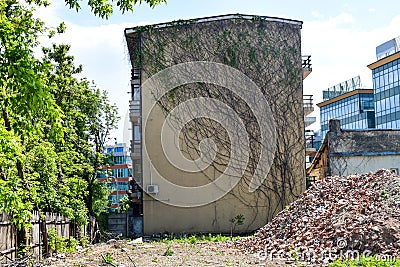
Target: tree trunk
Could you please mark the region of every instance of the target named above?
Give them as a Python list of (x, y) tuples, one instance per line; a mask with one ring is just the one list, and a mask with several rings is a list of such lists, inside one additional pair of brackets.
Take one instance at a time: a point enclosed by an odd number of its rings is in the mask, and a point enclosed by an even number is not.
[(86, 205), (90, 216), (95, 216), (93, 208), (93, 189), (91, 181), (88, 181), (88, 188), (87, 186), (88, 193), (86, 199)]
[(43, 243), (43, 247), (44, 257), (46, 258), (50, 256), (49, 246), (48, 241), (47, 229), (46, 224), (46, 219), (43, 220), (45, 221), (41, 221), (41, 230)]
[(27, 247), (27, 239), (26, 232), (25, 228), (21, 227), (23, 228), (19, 230), (17, 230), (17, 247), (18, 245), (17, 253), (20, 255), (24, 255), (29, 252), (28, 251), (24, 251)]
[(3, 113), (4, 125), (7, 131), (11, 131), (11, 125), (9, 116), (8, 112), (4, 107), (3, 109)]

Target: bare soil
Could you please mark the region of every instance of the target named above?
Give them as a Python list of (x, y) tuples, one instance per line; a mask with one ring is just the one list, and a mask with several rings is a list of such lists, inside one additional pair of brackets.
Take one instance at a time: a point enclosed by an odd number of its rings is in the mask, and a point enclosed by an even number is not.
[[(226, 242), (198, 242), (194, 245), (187, 242), (148, 242), (133, 244), (123, 240), (119, 240), (108, 244), (100, 244), (87, 247), (79, 250), (74, 254), (59, 254), (49, 258), (44, 261), (42, 266), (60, 267), (63, 266), (84, 266), (88, 267), (101, 266), (116, 266), (120, 267), (147, 266), (282, 266), (277, 262), (273, 263), (260, 260), (257, 255), (251, 254), (245, 254), (234, 248), (228, 248)], [(112, 258), (112, 262), (106, 263), (105, 260)], [(165, 252), (170, 251), (169, 256)]]

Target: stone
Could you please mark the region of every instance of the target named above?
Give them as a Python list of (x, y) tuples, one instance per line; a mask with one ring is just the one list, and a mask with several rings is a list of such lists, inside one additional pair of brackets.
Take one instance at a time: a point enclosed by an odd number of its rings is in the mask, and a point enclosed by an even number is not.
[[(368, 249), (376, 254), (384, 253), (393, 257), (400, 257), (400, 249), (398, 243), (400, 235), (400, 205), (396, 205), (400, 200), (400, 177), (387, 170), (379, 170), (374, 173), (352, 175), (347, 177), (327, 177), (323, 180), (318, 181), (300, 196), (297, 200), (290, 204), (288, 209), (280, 212), (266, 225), (257, 231), (254, 237), (232, 243), (234, 247), (241, 250), (245, 253), (255, 253), (262, 251), (269, 253), (299, 251), (315, 255), (332, 254), (332, 260), (349, 249), (362, 253)], [(327, 259), (311, 258), (310, 262), (322, 262)]]

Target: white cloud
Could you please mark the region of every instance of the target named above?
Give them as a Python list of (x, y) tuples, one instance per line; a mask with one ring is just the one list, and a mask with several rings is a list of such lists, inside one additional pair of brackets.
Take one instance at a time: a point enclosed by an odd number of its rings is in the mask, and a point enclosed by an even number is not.
[(57, 17), (57, 10), (64, 7), (62, 7), (62, 2), (60, 1), (52, 1), (50, 5), (51, 6), (43, 7), (45, 6), (40, 7), (35, 10), (34, 14), (40, 18), (44, 21), (45, 21), (47, 26), (55, 26), (62, 21)]
[[(124, 36), (124, 29), (130, 27), (138, 26), (140, 24), (114, 24), (91, 27), (84, 27), (67, 22), (67, 32), (59, 40), (71, 44), (71, 53), (75, 56), (76, 62), (83, 65), (83, 75), (90, 80), (95, 80), (95, 83), (102, 89), (107, 90), (110, 100), (118, 106), (121, 119), (118, 125), (119, 131), (113, 134), (117, 137), (118, 141), (122, 141), (123, 128), (129, 127), (124, 124), (124, 119), (128, 108), (130, 96), (127, 92), (130, 92), (130, 64)], [(142, 25), (146, 23), (139, 23)]]
[(376, 11), (376, 9), (374, 8), (369, 8), (368, 11), (370, 13), (375, 13)]
[[(118, 125), (119, 130), (113, 133), (121, 143), (123, 133), (122, 129), (125, 128), (125, 118), (128, 108), (130, 96), (127, 92), (130, 92), (130, 64), (124, 36), (124, 29), (131, 27), (148, 24), (147, 22), (135, 23), (112, 24), (95, 26), (82, 26), (65, 20), (67, 27), (65, 34), (58, 35), (50, 40), (44, 36), (41, 41), (43, 46), (48, 46), (52, 43), (65, 43), (71, 45), (70, 54), (74, 56), (76, 65), (83, 64), (83, 72), (81, 76), (95, 81), (99, 88), (107, 91), (111, 102), (118, 106), (121, 119)], [(37, 9), (36, 15), (46, 22), (47, 26), (55, 27), (62, 21), (57, 15), (57, 9), (64, 8), (59, 1), (55, 1), (51, 6)]]
[(318, 11), (312, 11), (311, 14), (314, 18), (319, 19), (323, 19), (325, 16)]
[[(344, 13), (324, 21), (305, 21), (303, 25), (302, 39), (303, 41), (303, 54), (312, 54), (313, 71), (304, 82), (304, 93), (314, 95), (315, 103), (322, 102), (322, 91), (336, 84), (355, 76), (360, 75), (363, 87), (372, 88), (372, 74), (367, 65), (376, 61), (375, 50), (376, 46), (386, 41), (399, 35), (400, 21), (400, 16), (394, 17), (386, 28), (379, 28), (369, 31), (364, 31), (356, 30), (352, 27), (353, 19), (351, 15)], [(315, 129), (319, 129), (319, 120), (309, 128)], [(317, 107), (313, 115), (319, 117), (319, 111)], [(343, 22), (346, 24), (344, 28)]]
[(337, 16), (329, 19), (328, 22), (329, 24), (329, 22), (333, 24), (332, 26), (336, 25), (347, 24), (352, 23), (354, 20), (353, 16), (351, 14), (347, 13), (342, 13)]
[[(322, 102), (322, 90), (360, 74), (362, 82), (365, 87), (371, 87), (372, 83), (371, 72), (366, 66), (376, 60), (375, 53), (375, 47), (384, 42), (399, 35), (400, 23), (400, 15), (392, 19), (389, 25), (383, 28), (378, 28), (369, 31), (356, 29), (354, 26), (357, 21), (350, 13), (344, 12), (333, 17), (326, 18), (317, 11), (313, 11), (312, 15), (316, 20), (304, 21), (302, 33), (303, 53), (312, 55), (313, 72), (304, 82), (304, 93), (314, 95), (315, 103)], [(126, 92), (130, 91), (130, 68), (123, 32), (124, 28), (142, 25), (147, 23), (137, 23), (113, 24), (91, 27), (85, 27), (67, 21), (67, 33), (58, 39), (72, 45), (71, 50), (77, 62), (83, 64), (85, 76), (96, 81), (99, 86), (109, 92), (111, 100), (119, 106), (121, 117), (124, 118), (128, 105), (129, 96)], [(47, 8), (42, 17), (56, 26), (59, 21), (55, 14), (55, 8)], [(311, 128), (319, 129), (319, 120)], [(118, 131), (119, 142), (122, 138), (122, 131)], [(320, 115), (317, 106), (314, 117)], [(123, 123), (123, 118), (118, 126), (122, 129)]]

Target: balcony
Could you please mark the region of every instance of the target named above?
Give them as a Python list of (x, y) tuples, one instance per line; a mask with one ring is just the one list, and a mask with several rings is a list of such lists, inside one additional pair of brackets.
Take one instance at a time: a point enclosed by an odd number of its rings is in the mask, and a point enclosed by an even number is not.
[(305, 147), (306, 155), (311, 155), (315, 154), (316, 150), (314, 143), (314, 135), (313, 131), (310, 131), (306, 130), (305, 137)]
[(130, 118), (131, 122), (136, 123), (140, 120), (141, 112), (141, 105), (140, 100), (130, 100), (129, 108), (130, 114)]
[(307, 56), (302, 56), (302, 62), (303, 76), (303, 80), (312, 72), (311, 55), (305, 55)]
[(139, 68), (132, 68), (131, 71), (131, 76), (132, 80), (140, 80), (141, 72)]
[(306, 155), (311, 155), (315, 153), (316, 153), (316, 148), (310, 147), (306, 147)]
[(131, 84), (134, 85), (141, 85), (141, 81), (138, 79), (133, 79), (135, 80), (131, 80)]
[(304, 117), (305, 128), (306, 127), (307, 127), (311, 125), (316, 122), (316, 117)]
[(313, 112), (314, 111), (312, 95), (303, 95), (303, 102), (304, 116), (306, 116)]
[(132, 143), (131, 141), (131, 156), (132, 160), (138, 160), (142, 158), (141, 149), (141, 144), (139, 143)]

